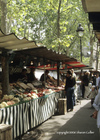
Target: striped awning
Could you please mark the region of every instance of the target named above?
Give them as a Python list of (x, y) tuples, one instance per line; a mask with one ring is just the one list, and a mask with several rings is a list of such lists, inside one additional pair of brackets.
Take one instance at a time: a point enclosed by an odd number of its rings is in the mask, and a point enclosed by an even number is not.
[(86, 65), (81, 62), (77, 61), (73, 61), (71, 62), (67, 62), (63, 63), (66, 64), (68, 69), (75, 68), (79, 68), (86, 67)]
[[(29, 68), (35, 68), (43, 70), (52, 70), (50, 71), (55, 70), (57, 70), (57, 64), (51, 65), (52, 64), (48, 64), (46, 65), (42, 65), (37, 67), (29, 66)], [(65, 68), (62, 66), (61, 65), (60, 70)]]
[[(64, 70), (65, 68), (69, 69), (74, 68), (79, 68), (88, 67), (88, 66), (78, 61), (68, 61), (70, 62), (65, 62), (60, 65), (60, 70)], [(50, 70), (57, 70), (57, 64), (51, 65), (52, 64), (48, 64), (46, 65), (42, 65), (35, 68), (40, 69), (42, 69), (45, 70), (43, 69), (47, 70), (45, 69)], [(30, 66), (28, 67), (30, 68), (34, 68), (36, 67)], [(67, 64), (67, 68), (66, 66)]]

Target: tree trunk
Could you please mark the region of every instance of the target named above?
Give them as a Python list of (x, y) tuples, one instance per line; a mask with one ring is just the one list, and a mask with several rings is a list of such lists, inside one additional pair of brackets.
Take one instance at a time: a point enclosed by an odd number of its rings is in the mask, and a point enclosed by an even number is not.
[(97, 46), (96, 59), (96, 72), (98, 69), (98, 65), (99, 53), (99, 49), (98, 51), (99, 47), (97, 42)]
[(6, 34), (7, 32), (7, 0), (0, 0), (1, 10), (1, 30), (4, 31), (2, 32)]
[(69, 56), (69, 47), (66, 47), (66, 56)]
[[(2, 96), (5, 94), (9, 94), (9, 66), (8, 59), (8, 55), (6, 50), (2, 50), (1, 62), (2, 64)], [(0, 0), (1, 12), (1, 29), (5, 35), (6, 33), (7, 35), (7, 0)]]
[(93, 67), (93, 60), (94, 62), (93, 57), (93, 53), (94, 43), (95, 37), (92, 37), (91, 35), (90, 40), (90, 44), (91, 48), (90, 49), (91, 53), (89, 65), (92, 67)]
[(9, 69), (8, 56), (6, 51), (3, 51), (2, 53), (2, 57), (1, 61), (2, 65), (2, 95), (9, 94)]
[[(57, 20), (57, 38), (60, 39), (60, 12), (61, 4), (61, 0), (59, 0), (58, 15)], [(58, 48), (58, 54), (60, 51), (60, 43), (59, 41)]]

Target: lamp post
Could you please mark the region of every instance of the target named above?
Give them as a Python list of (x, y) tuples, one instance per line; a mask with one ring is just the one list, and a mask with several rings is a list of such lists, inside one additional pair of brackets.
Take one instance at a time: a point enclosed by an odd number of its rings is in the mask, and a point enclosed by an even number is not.
[(82, 26), (81, 27), (81, 22), (77, 28), (76, 32), (77, 32), (80, 39), (80, 53), (81, 63), (82, 61), (82, 41), (81, 41), (83, 34), (84, 30)]

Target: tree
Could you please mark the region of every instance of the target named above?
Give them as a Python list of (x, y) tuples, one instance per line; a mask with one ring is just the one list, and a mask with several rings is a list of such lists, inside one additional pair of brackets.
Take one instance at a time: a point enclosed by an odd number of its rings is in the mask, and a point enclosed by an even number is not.
[(7, 17), (7, 1), (6, 0), (2, 1), (4, 0), (0, 0), (0, 2), (1, 8), (0, 6), (1, 14), (1, 28), (4, 33), (8, 32), (7, 31), (7, 23), (6, 25), (7, 21), (6, 23)]
[(88, 16), (83, 10), (81, 0), (31, 0), (9, 0), (7, 3), (8, 13), (7, 11), (8, 22), (8, 24), (10, 20), (11, 26), (11, 32), (15, 32), (17, 36), (21, 37), (25, 37), (37, 41), (37, 43), (40, 43), (46, 46), (48, 47), (46, 48), (51, 48), (60, 53), (64, 53), (69, 56), (75, 57), (75, 58), (79, 59), (80, 53), (79, 49), (80, 45), (79, 42), (79, 38), (77, 37), (76, 30), (79, 23), (81, 23), (84, 28), (85, 32), (84, 31), (84, 36), (82, 39), (82, 44), (83, 48), (85, 45), (89, 50), (90, 48), (90, 39), (93, 33), (91, 32), (92, 28), (89, 23)]

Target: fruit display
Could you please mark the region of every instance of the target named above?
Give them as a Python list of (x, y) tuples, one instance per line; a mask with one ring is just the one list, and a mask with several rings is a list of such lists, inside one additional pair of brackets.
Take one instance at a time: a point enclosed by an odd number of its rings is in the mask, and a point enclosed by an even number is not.
[(0, 108), (4, 108), (5, 107), (9, 105), (5, 102), (3, 102), (0, 104)]
[(22, 102), (31, 100), (44, 96), (44, 91), (46, 95), (47, 90), (43, 89), (36, 89), (38, 90), (34, 89), (36, 90), (30, 90), (32, 91), (28, 92), (27, 91), (23, 93), (21, 92), (22, 93), (17, 93), (14, 95), (4, 95), (1, 101), (0, 102), (0, 108), (8, 107), (9, 106)]
[(42, 97), (46, 95), (50, 94), (57, 91), (58, 89), (59, 91), (59, 87), (57, 87), (49, 85), (48, 86), (44, 88), (39, 86), (40, 87), (33, 87), (35, 86), (31, 83), (27, 83), (27, 84), (21, 82), (18, 82), (10, 84), (10, 93), (12, 94), (8, 95), (4, 95), (0, 102), (0, 108), (2, 108), (17, 104), (23, 102), (31, 100)]
[(13, 96), (15, 95), (4, 95), (4, 97), (2, 99), (0, 104), (0, 108), (3, 108), (8, 106), (13, 105), (20, 102), (20, 99), (15, 97)]

